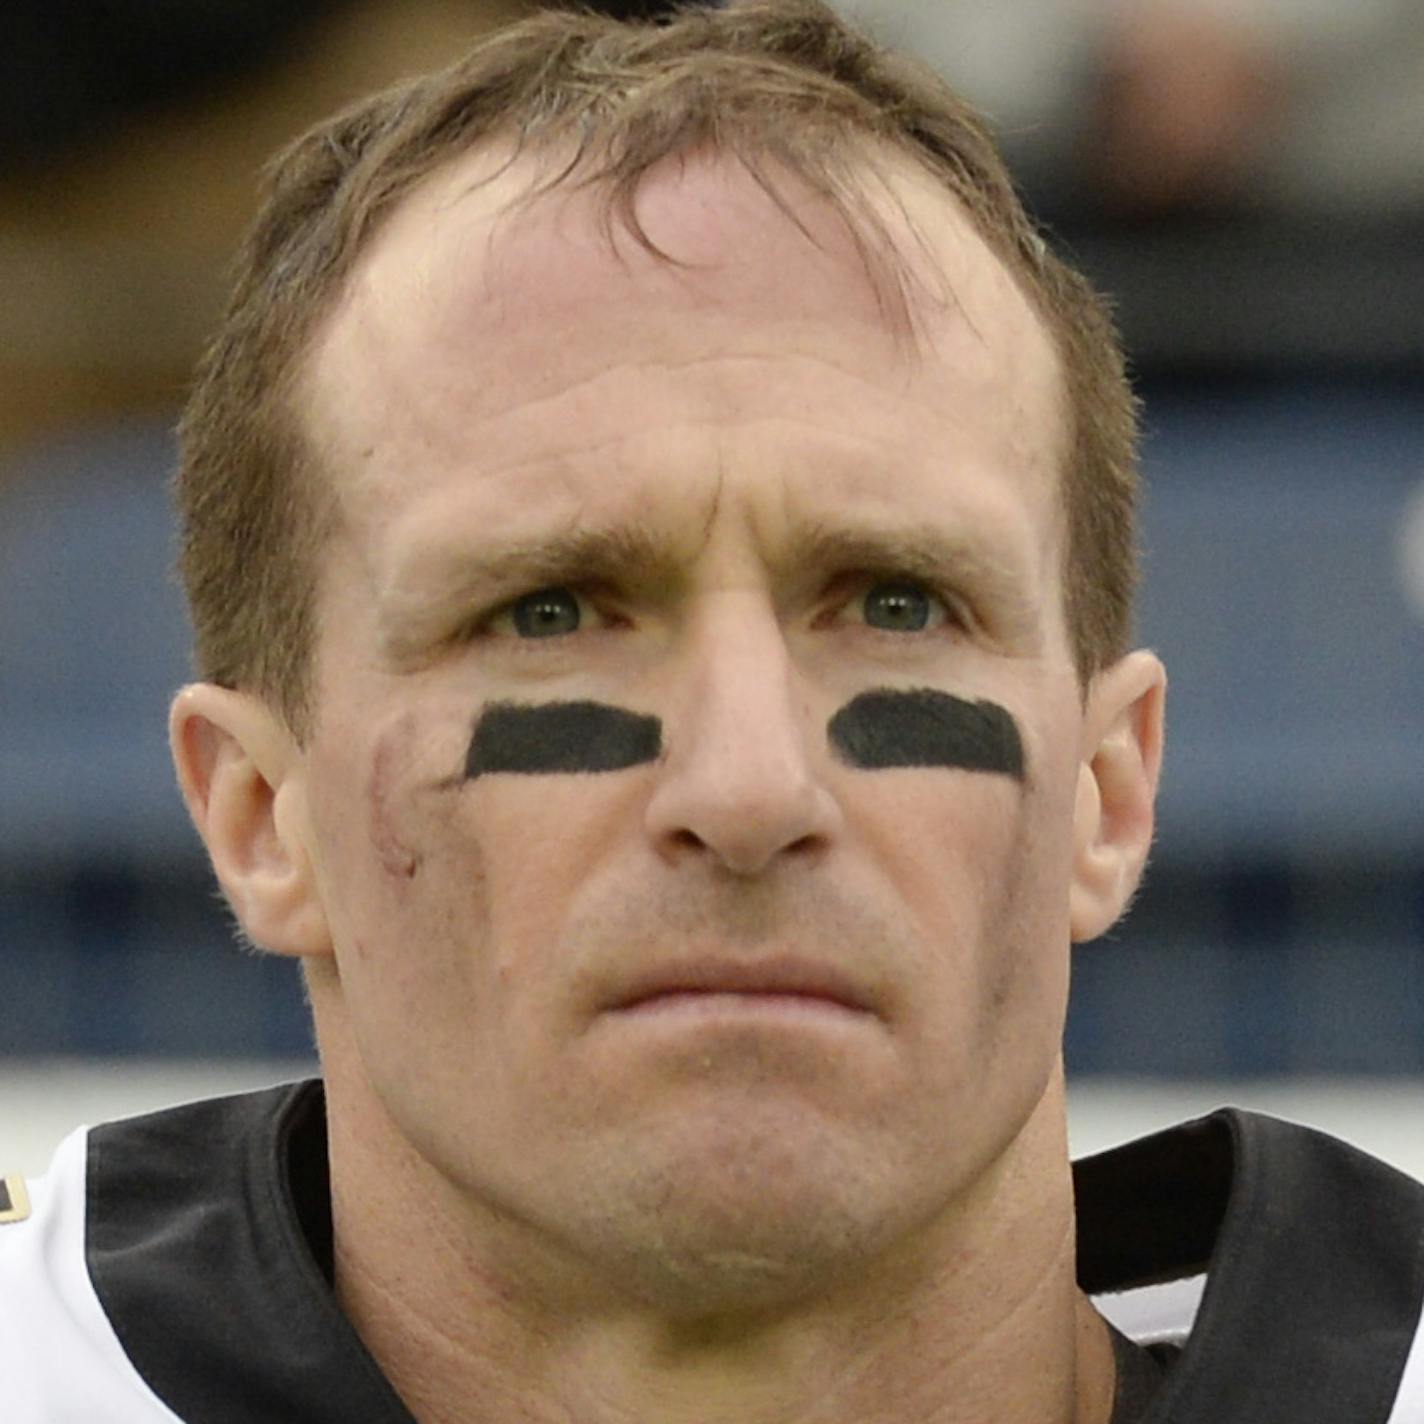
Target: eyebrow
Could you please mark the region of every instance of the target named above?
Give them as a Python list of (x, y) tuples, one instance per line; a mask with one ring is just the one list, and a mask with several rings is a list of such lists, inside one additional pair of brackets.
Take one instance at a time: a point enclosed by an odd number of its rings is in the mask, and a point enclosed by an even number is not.
[[(561, 584), (674, 589), (687, 580), (687, 563), (662, 535), (647, 525), (633, 523), (605, 527), (563, 528), (536, 535), (503, 539), (485, 546), (429, 552), (420, 562), (428, 568), (433, 559), (439, 572), (416, 592), (383, 600), (380, 616), (383, 643), (389, 656), (403, 664), (427, 657), (462, 619), (475, 615), (490, 601)], [(986, 599), (1014, 622), (1033, 616), (1033, 604), (1024, 580), (1011, 561), (985, 546), (983, 540), (953, 531), (897, 525), (839, 525), (821, 519), (799, 526), (773, 560), (773, 574), (785, 577), (801, 571), (859, 570), (906, 576), (931, 585), (949, 585)]]
[(785, 561), (794, 568), (853, 568), (906, 575), (928, 584), (956, 583), (1011, 605), (1028, 603), (1024, 578), (1012, 561), (985, 544), (984, 539), (953, 531), (922, 527), (883, 526), (838, 526), (819, 520), (798, 530), (791, 541)]
[(620, 525), (603, 528), (564, 528), (525, 537), (502, 538), (485, 545), (424, 551), (419, 564), (437, 569), (433, 577), (421, 578), (418, 591), (389, 593), (382, 599), (379, 615), (382, 641), (388, 656), (402, 664), (426, 657), (461, 619), (481, 612), (486, 602), (564, 583), (637, 585), (672, 584), (682, 575), (683, 565), (650, 528), (640, 525)]

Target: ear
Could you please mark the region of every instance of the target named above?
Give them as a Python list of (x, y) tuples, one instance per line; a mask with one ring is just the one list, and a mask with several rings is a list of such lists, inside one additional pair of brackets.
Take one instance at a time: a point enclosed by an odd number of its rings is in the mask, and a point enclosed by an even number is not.
[(1074, 943), (1092, 939), (1108, 930), (1125, 911), (1140, 882), (1153, 836), (1155, 800), (1162, 756), (1166, 675), (1160, 660), (1148, 651), (1133, 652), (1095, 677), (1088, 694), (1074, 818), (1074, 859), (1070, 906), (1071, 937)]
[(192, 819), (207, 848), (220, 885), (245, 934), (257, 945), (278, 953), (305, 956), (330, 954), (330, 937), (309, 850), (302, 753), (282, 720), (258, 697), (203, 682), (183, 688), (174, 699), (170, 714), (170, 743), (180, 785)]

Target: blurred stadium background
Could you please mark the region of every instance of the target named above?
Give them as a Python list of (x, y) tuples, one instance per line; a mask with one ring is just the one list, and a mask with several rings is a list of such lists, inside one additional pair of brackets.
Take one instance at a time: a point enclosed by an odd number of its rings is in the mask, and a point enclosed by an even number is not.
[[(1412, 0), (1150, 0), (1128, 7), (1063, 0), (842, 0), (843, 11), (933, 61), (998, 123), (1031, 205), (1116, 302), (1146, 407), (1143, 642), (1162, 652), (1172, 678), (1160, 836), (1148, 884), (1129, 920), (1107, 940), (1077, 950), (1067, 1046), (1075, 1146), (1084, 1151), (1231, 1100), (1335, 1130), (1424, 1177), (1424, 9)], [(527, 9), (519, 0), (142, 0), (101, 8), (79, 0), (11, 0), (0, 15), (0, 1120), (0, 1165), (35, 1172), (69, 1126), (202, 1093), (246, 1087), (309, 1069), (310, 1039), (292, 966), (236, 950), (166, 762), (164, 707), (188, 669), (165, 486), (173, 461), (170, 427), (264, 157), (344, 99), (455, 54), (471, 35)]]

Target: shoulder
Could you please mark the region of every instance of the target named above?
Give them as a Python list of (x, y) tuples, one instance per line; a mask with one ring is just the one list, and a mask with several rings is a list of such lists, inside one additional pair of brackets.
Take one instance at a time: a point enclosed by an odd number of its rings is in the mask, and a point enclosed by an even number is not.
[(190, 1373), (194, 1354), (186, 1352), (185, 1323), (195, 1312), (213, 1317), (212, 1281), (225, 1278), (234, 1241), (244, 1241), (243, 1221), (256, 1209), (252, 1197), (270, 1182), (252, 1163), (270, 1153), (273, 1125), (304, 1088), (284, 1088), (205, 1101), (76, 1131), (60, 1145), (46, 1174), (26, 1182), (10, 1177), (0, 1203), (0, 1255), (0, 1418), (10, 1424), (179, 1424), (181, 1416), (162, 1401), (133, 1346), (152, 1320), (167, 1340), (167, 1353), (186, 1356), (177, 1368)]
[(1271, 1424), (1308, 1418), (1315, 1424), (1424, 1424), (1424, 1185), (1346, 1143), (1311, 1128), (1238, 1109), (1227, 1109), (1077, 1163), (1080, 1277), (1110, 1318), (1138, 1341), (1170, 1340), (1185, 1347), (1163, 1391), (1164, 1416)]
[(4, 1382), (4, 1417), (11, 1424), (148, 1424), (173, 1424), (178, 1419), (149, 1391), (129, 1363), (90, 1284), (85, 1257), (88, 1131), (80, 1128), (61, 1144), (46, 1175), (29, 1181), (8, 1177), (0, 1219), (0, 1377)]

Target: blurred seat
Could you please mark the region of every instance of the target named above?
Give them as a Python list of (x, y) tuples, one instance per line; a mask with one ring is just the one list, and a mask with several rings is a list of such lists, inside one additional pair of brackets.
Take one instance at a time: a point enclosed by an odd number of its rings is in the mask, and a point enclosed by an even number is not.
[(172, 436), (161, 424), (135, 424), (70, 436), (42, 447), (8, 468), (0, 487), (0, 784), (0, 869), (38, 873), (67, 865), (189, 865), (200, 856), (178, 792), (166, 749), (166, 703), (187, 675), (187, 626), (182, 600), (172, 573), (174, 535), (166, 488), (174, 459)]
[(186, 614), (172, 569), (174, 544), (167, 486), (175, 455), (171, 433), (160, 423), (137, 423), (71, 435), (35, 451), (0, 477), (0, 858), (0, 943), (5, 987), (0, 996), (0, 1054), (170, 1054), (194, 1057), (309, 1054), (310, 1032), (295, 966), (285, 958), (232, 953), (232, 936), (201, 847), (181, 801), (166, 747), (166, 704), (188, 674)]
[(1163, 653), (1171, 680), (1158, 855), (1165, 858), (1418, 865), (1424, 853), (1424, 619), (1409, 594), (1400, 531), (1424, 491), (1424, 396), (1417, 387), (1373, 388), (1327, 384), (1181, 393), (1148, 400), (1144, 468), (1149, 484), (1145, 512), (1146, 565), (1140, 639)]

